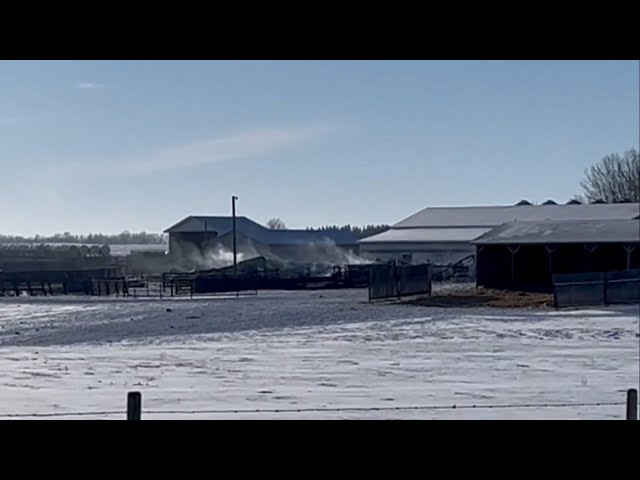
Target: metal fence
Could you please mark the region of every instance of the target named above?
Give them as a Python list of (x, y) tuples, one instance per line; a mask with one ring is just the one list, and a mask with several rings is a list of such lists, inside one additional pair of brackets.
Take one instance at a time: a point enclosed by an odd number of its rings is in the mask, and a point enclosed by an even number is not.
[[(531, 409), (567, 408), (575, 410), (585, 407), (626, 406), (626, 420), (638, 420), (638, 389), (628, 389), (626, 393), (626, 402), (590, 402), (556, 403), (484, 404), (448, 405), (412, 405), (390, 406), (370, 406), (356, 407), (350, 406), (268, 409), (211, 409), (189, 410), (145, 410), (146, 415), (160, 415), (166, 418), (176, 415), (195, 415), (270, 414), (297, 414), (302, 416), (310, 413), (333, 412), (383, 412), (418, 411), (466, 410)], [(126, 420), (135, 421), (142, 420), (142, 392), (128, 392), (126, 410), (92, 411), (58, 412), (24, 413), (0, 413), (0, 419), (74, 418), (89, 417), (101, 417), (126, 416)]]
[(431, 295), (431, 269), (429, 264), (421, 265), (379, 265), (371, 267), (370, 271), (369, 290), (369, 300), (392, 298), (397, 298), (405, 296), (423, 294)]
[(555, 308), (582, 306), (640, 303), (640, 270), (626, 270), (628, 271), (579, 273), (573, 274), (557, 274), (553, 276), (554, 290), (554, 304)]

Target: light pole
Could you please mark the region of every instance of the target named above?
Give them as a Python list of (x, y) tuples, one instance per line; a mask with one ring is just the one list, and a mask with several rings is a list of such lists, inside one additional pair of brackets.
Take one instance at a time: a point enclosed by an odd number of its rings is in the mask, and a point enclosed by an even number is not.
[(236, 231), (236, 200), (239, 198), (236, 196), (232, 196), (232, 208), (233, 242), (233, 258), (234, 274), (237, 269), (237, 254)]

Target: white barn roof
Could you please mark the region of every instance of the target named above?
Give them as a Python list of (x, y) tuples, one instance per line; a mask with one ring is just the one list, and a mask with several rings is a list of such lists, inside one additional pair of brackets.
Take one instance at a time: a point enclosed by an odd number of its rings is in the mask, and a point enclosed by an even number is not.
[(640, 218), (640, 203), (620, 203), (614, 204), (521, 205), (513, 206), (458, 207), (432, 207), (426, 208), (392, 226), (389, 231), (360, 240), (360, 244), (395, 243), (471, 242), (495, 227), (512, 222), (550, 222), (628, 220)]
[(640, 203), (620, 203), (616, 204), (549, 205), (496, 206), (482, 207), (442, 207), (426, 208), (392, 226), (394, 228), (451, 227), (494, 227), (508, 222), (519, 221), (564, 221), (634, 219), (640, 217)]
[(418, 243), (431, 242), (435, 243), (442, 242), (470, 242), (489, 231), (491, 228), (413, 228), (409, 229), (391, 229), (380, 234), (365, 238), (360, 241), (361, 244), (370, 244), (391, 242), (396, 243)]
[(603, 243), (640, 243), (640, 220), (626, 220), (576, 221), (554, 222), (512, 222), (499, 226), (472, 242), (479, 245), (537, 244)]

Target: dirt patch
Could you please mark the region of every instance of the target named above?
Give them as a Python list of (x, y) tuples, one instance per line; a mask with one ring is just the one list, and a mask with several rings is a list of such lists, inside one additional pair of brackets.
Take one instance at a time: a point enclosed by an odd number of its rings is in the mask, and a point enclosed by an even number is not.
[(553, 296), (548, 294), (521, 292), (514, 292), (477, 288), (466, 288), (458, 290), (452, 290), (446, 293), (438, 294), (428, 297), (421, 297), (408, 300), (402, 303), (423, 306), (446, 307), (480, 307), (534, 309), (547, 309), (553, 307)]

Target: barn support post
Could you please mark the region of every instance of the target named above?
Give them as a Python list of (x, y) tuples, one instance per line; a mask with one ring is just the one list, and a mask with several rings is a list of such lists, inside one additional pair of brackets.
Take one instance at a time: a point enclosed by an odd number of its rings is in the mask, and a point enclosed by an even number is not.
[(590, 245), (587, 244), (583, 245), (584, 248), (587, 253), (587, 271), (590, 272), (592, 271), (592, 256), (593, 252), (597, 249), (597, 245)]
[(545, 250), (547, 251), (548, 261), (548, 269), (550, 276), (553, 274), (553, 253), (558, 249), (554, 246), (550, 246), (546, 245)]
[(512, 286), (513, 286), (515, 279), (515, 256), (518, 251), (519, 251), (520, 247), (520, 246), (511, 247), (511, 246), (507, 248), (511, 254), (511, 282)]
[(624, 246), (626, 253), (626, 270), (630, 270), (631, 268), (631, 255), (633, 251), (634, 251), (636, 247), (632, 245), (626, 245)]
[(484, 250), (484, 246), (482, 245), (477, 245), (476, 248), (474, 263), (473, 267), (475, 280), (476, 290), (478, 289), (480, 283), (478, 277), (478, 262), (480, 257), (480, 253)]

